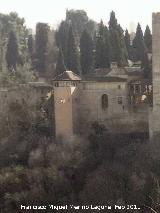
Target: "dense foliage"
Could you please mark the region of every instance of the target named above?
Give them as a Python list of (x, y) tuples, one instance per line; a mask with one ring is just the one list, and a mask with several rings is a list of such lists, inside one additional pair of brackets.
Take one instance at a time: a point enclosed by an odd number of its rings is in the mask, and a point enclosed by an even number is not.
[(80, 69), (79, 58), (79, 54), (78, 49), (76, 45), (75, 37), (74, 37), (72, 25), (70, 25), (69, 27), (68, 38), (67, 43), (67, 47), (66, 64), (67, 70), (70, 70), (78, 74), (80, 74)]
[(36, 69), (39, 73), (41, 76), (45, 76), (46, 70), (46, 62), (47, 48), (48, 40), (49, 26), (46, 24), (42, 23), (38, 23), (36, 27), (36, 31), (35, 44), (35, 63)]
[(109, 35), (108, 28), (105, 26), (104, 25), (102, 21), (101, 22), (99, 25), (98, 30), (96, 37), (96, 44), (95, 61), (95, 67), (98, 68), (109, 68), (110, 66), (110, 46)]
[(151, 31), (147, 25), (144, 34), (143, 33), (140, 25), (138, 22), (136, 33), (134, 37), (127, 30), (124, 31), (118, 22), (114, 11), (111, 12), (108, 24), (106, 26), (103, 22), (97, 23), (90, 19), (85, 11), (81, 10), (66, 10), (66, 18), (60, 24), (56, 32), (45, 23), (37, 23), (35, 36), (30, 30), (25, 27), (25, 22), (23, 18), (19, 18), (16, 13), (11, 13), (7, 15), (0, 14), (0, 19), (1, 23), (0, 28), (0, 70), (5, 71), (10, 70), (16, 70), (17, 68), (25, 66), (30, 67), (30, 70), (34, 71), (36, 75), (46, 77), (49, 81), (57, 74), (61, 73), (65, 70), (70, 70), (81, 75), (89, 73), (92, 73), (95, 68), (109, 68), (112, 61), (113, 62), (117, 62), (118, 66), (121, 67), (128, 65), (128, 60), (135, 62), (140, 61), (144, 70), (144, 78), (151, 78), (151, 59), (148, 57), (152, 50), (151, 48), (152, 44), (152, 38)]
[(146, 47), (145, 44), (142, 30), (140, 24), (138, 23), (136, 31), (136, 33), (135, 37), (133, 41), (133, 47), (135, 50), (135, 60), (138, 61), (138, 60), (141, 61), (143, 60), (143, 57), (146, 51)]
[[(159, 152), (159, 140), (155, 139), (154, 143), (150, 144), (145, 140), (132, 138), (127, 138), (121, 135), (115, 138), (110, 136), (104, 126), (97, 123), (93, 124), (91, 133), (88, 138), (81, 138), (75, 137), (70, 140), (60, 138), (53, 142), (48, 131), (48, 117), (45, 118), (40, 108), (33, 112), (22, 105), (13, 102), (8, 108), (9, 120), (3, 119), (3, 128), (0, 133), (1, 140), (0, 145), (0, 197), (1, 205), (0, 207), (2, 212), (16, 212), (20, 209), (20, 205), (40, 205), (44, 204), (65, 205), (73, 204), (78, 205), (101, 205), (106, 204), (113, 205), (117, 204), (122, 205), (135, 204), (142, 209), (139, 212), (143, 213), (150, 212), (151, 207), (155, 212), (159, 212), (159, 196), (160, 198), (159, 183), (160, 179), (159, 164), (160, 157)], [(137, 212), (132, 210), (131, 212)]]
[(89, 73), (93, 69), (94, 63), (94, 54), (93, 50), (94, 52), (93, 40), (91, 36), (86, 29), (85, 32), (84, 30), (81, 36), (80, 43), (80, 58), (82, 74)]
[(9, 70), (16, 70), (16, 66), (18, 62), (19, 57), (18, 48), (17, 40), (15, 35), (13, 31), (11, 31), (9, 35), (8, 43), (7, 45), (7, 49), (6, 56), (7, 66)]
[[(62, 55), (59, 55), (57, 63), (60, 64), (60, 58), (63, 54), (63, 62), (66, 69), (71, 68), (70, 64), (68, 67), (68, 55), (72, 55), (74, 51), (75, 53), (73, 56), (72, 63), (75, 67), (73, 71), (77, 73), (78, 62), (81, 64), (79, 73), (84, 74), (91, 73), (96, 68), (109, 68), (112, 61), (113, 62), (117, 62), (118, 66), (121, 67), (128, 65), (128, 60), (135, 62), (140, 61), (144, 70), (144, 78), (151, 78), (151, 72), (150, 68), (151, 62), (149, 59), (147, 62), (148, 53), (151, 53), (151, 40), (152, 38), (150, 30), (147, 25), (144, 36), (139, 23), (137, 27), (136, 33), (134, 38), (130, 36), (128, 30), (124, 31), (118, 22), (115, 14), (113, 10), (110, 15), (110, 19), (107, 26), (102, 21), (98, 24), (89, 19), (85, 11), (77, 10), (67, 10), (66, 15), (66, 19), (62, 21), (57, 31), (56, 36), (57, 45)], [(71, 25), (73, 34), (69, 35)], [(77, 51), (80, 49), (80, 57)], [(74, 45), (70, 43), (71, 41), (70, 37), (72, 38), (72, 42)]]

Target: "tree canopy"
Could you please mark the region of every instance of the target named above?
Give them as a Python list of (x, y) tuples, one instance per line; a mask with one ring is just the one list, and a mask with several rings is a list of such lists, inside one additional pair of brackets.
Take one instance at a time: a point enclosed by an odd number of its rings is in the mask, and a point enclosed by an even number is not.
[(133, 41), (133, 47), (135, 50), (135, 60), (139, 61), (137, 60), (141, 61), (143, 60), (145, 52), (146, 52), (146, 48), (145, 44), (142, 30), (140, 24), (138, 23), (136, 31), (136, 33), (135, 37)]
[(9, 37), (7, 47), (6, 57), (7, 65), (9, 70), (16, 70), (16, 67), (19, 59), (18, 46), (17, 39), (15, 34), (12, 30), (9, 35)]
[(91, 72), (92, 68), (93, 70), (94, 62), (93, 43), (93, 41), (91, 35), (87, 32), (89, 31), (85, 30), (84, 31), (81, 36), (80, 43), (80, 60), (81, 64), (82, 74), (85, 74)]
[(38, 23), (36, 26), (36, 30), (35, 45), (35, 49), (36, 65), (36, 70), (38, 71), (39, 75), (45, 76), (46, 68), (46, 58), (48, 43), (48, 38), (49, 28), (48, 24), (42, 23)]

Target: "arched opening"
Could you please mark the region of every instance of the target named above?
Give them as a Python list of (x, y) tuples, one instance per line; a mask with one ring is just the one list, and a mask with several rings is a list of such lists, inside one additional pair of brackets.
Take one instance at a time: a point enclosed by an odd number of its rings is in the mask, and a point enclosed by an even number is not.
[(103, 94), (101, 98), (102, 108), (104, 110), (108, 108), (108, 95), (107, 94)]

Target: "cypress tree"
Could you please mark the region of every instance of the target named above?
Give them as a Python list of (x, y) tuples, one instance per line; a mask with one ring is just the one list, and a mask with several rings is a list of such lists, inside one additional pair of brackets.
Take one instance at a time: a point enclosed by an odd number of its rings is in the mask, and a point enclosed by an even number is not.
[(69, 25), (67, 21), (62, 21), (58, 30), (56, 34), (56, 41), (57, 45), (59, 48), (60, 49), (61, 49), (64, 59), (65, 66), (67, 63), (67, 45), (68, 39), (69, 29)]
[(133, 40), (133, 47), (135, 50), (135, 61), (139, 61), (137, 60), (143, 61), (144, 55), (146, 51), (145, 42), (144, 43), (143, 33), (140, 25), (139, 22), (137, 26), (135, 38)]
[(128, 54), (128, 58), (131, 59), (131, 48), (130, 39), (130, 35), (127, 29), (126, 29), (124, 37), (125, 43), (127, 50)]
[(127, 64), (127, 58), (128, 56), (126, 47), (124, 39), (123, 29), (121, 27), (117, 22), (117, 20), (115, 16), (115, 13), (112, 11), (110, 16), (109, 27), (110, 40), (111, 46), (111, 61), (115, 61), (117, 62), (119, 66), (123, 66)]
[(56, 75), (58, 75), (64, 72), (66, 69), (64, 62), (64, 59), (63, 54), (61, 49), (59, 49), (59, 52), (56, 66)]
[(93, 42), (92, 38), (89, 33), (85, 30), (82, 34), (80, 40), (80, 58), (82, 74), (85, 74), (90, 72), (93, 67), (94, 60), (93, 51)]
[(115, 16), (115, 12), (113, 11), (111, 11), (110, 15), (109, 26), (109, 30), (114, 29), (118, 28), (117, 27), (117, 20)]
[(105, 26), (104, 25), (102, 21), (101, 22), (99, 25), (98, 34), (97, 32), (96, 41), (96, 46), (95, 63), (95, 67), (98, 68), (103, 68), (101, 67), (105, 68), (106, 66), (106, 68), (110, 66), (110, 46), (109, 37), (108, 28)]
[(75, 10), (71, 9), (73, 10), (66, 10), (66, 22), (71, 22), (72, 24), (72, 31), (73, 29), (76, 44), (79, 45), (81, 35), (86, 28), (86, 26), (88, 22), (89, 19), (86, 12), (83, 10)]
[(12, 30), (9, 35), (8, 43), (7, 45), (6, 60), (8, 69), (11, 70), (13, 69), (16, 70), (16, 66), (18, 62), (19, 58), (18, 48), (17, 39), (15, 34)]
[(111, 61), (114, 62), (112, 61), (117, 61), (117, 51), (119, 51), (120, 46), (117, 29), (117, 19), (116, 19), (114, 11), (112, 11), (110, 15), (109, 28), (110, 37), (111, 49)]
[(105, 67), (109, 68), (110, 66), (110, 48), (111, 50), (110, 45), (109, 31), (106, 25), (104, 28), (104, 47), (105, 61)]
[(118, 33), (119, 35), (118, 40), (119, 38), (118, 45), (120, 42), (120, 50), (118, 47), (119, 53), (117, 56), (118, 61), (117, 59), (117, 61), (120, 67), (121, 65), (122, 67), (128, 64), (128, 53), (125, 43), (124, 36), (124, 32), (121, 26), (119, 24), (118, 26)]
[(76, 45), (74, 36), (72, 28), (72, 26), (70, 25), (68, 37), (67, 46), (67, 61), (66, 63), (67, 69), (72, 71), (78, 74), (80, 74), (80, 68), (79, 59), (79, 55), (78, 50)]
[(28, 38), (28, 43), (27, 44), (29, 53), (32, 58), (34, 48), (34, 44), (32, 35), (29, 35)]
[(38, 23), (36, 26), (36, 41), (35, 39), (36, 46), (35, 44), (36, 48), (36, 69), (39, 73), (41, 76), (45, 76), (46, 72), (46, 59), (48, 44), (48, 36), (49, 28), (48, 24), (42, 23)]
[(28, 37), (28, 44), (27, 42), (28, 50), (29, 58), (31, 62), (32, 68), (34, 67), (34, 42), (33, 37), (34, 36), (30, 35)]
[(147, 25), (145, 30), (144, 37), (144, 41), (147, 48), (147, 52), (150, 53), (152, 52), (152, 37), (150, 29), (148, 25)]

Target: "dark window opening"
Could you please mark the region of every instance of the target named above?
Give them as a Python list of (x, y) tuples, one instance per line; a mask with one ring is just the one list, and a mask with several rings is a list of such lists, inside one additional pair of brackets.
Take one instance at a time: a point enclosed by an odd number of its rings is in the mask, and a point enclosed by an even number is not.
[(118, 104), (122, 104), (122, 97), (118, 97)]
[(136, 90), (136, 94), (139, 94), (140, 93), (139, 86), (140, 85), (136, 85), (135, 90)]
[(57, 81), (55, 84), (55, 87), (59, 87), (59, 83)]
[(102, 109), (104, 110), (108, 108), (108, 95), (107, 94), (103, 94), (101, 99), (102, 103)]

